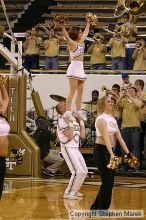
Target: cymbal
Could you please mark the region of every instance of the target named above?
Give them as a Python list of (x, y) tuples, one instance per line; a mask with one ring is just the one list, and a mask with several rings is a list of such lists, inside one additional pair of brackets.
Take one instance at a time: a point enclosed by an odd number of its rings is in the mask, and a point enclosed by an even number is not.
[(66, 101), (66, 98), (58, 95), (53, 94), (49, 96), (51, 97), (49, 98), (51, 98), (56, 101), (60, 102), (61, 101)]
[(96, 102), (91, 100), (92, 101), (88, 101), (82, 102), (85, 104), (97, 104), (97, 100)]
[(91, 104), (93, 102), (91, 101), (86, 101), (82, 103), (86, 104)]

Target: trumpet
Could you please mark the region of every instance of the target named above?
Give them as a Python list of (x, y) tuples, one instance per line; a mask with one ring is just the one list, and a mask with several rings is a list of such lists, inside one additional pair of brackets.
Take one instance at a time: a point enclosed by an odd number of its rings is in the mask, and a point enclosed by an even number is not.
[(143, 44), (142, 41), (137, 41), (136, 44), (136, 48), (138, 49), (142, 49), (143, 48)]
[(30, 39), (32, 35), (31, 30), (27, 30), (25, 34), (25, 37), (28, 39)]
[(128, 86), (125, 86), (121, 87), (121, 89), (122, 93), (126, 93), (127, 92), (131, 89), (132, 85), (132, 84)]
[(114, 29), (115, 33), (120, 34), (122, 33), (122, 30), (120, 25), (116, 25), (115, 27), (115, 31)]
[(93, 13), (88, 12), (90, 13), (87, 13), (85, 16), (87, 22), (88, 18), (91, 25), (92, 26), (96, 26), (98, 22), (97, 20), (97, 16), (92, 14)]
[(107, 89), (106, 86), (102, 86), (101, 89), (101, 90), (107, 94), (111, 92), (111, 90)]
[(8, 77), (6, 76), (0, 75), (0, 86), (5, 84), (6, 81)]
[(61, 25), (62, 25), (66, 26), (68, 22), (68, 19), (62, 15), (58, 14), (56, 15), (55, 16), (53, 20), (54, 24), (59, 23)]

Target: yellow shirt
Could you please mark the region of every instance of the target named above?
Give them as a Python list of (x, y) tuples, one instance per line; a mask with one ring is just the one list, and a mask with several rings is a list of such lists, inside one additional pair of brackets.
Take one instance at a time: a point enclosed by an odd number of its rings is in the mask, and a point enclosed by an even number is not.
[[(140, 110), (140, 121), (142, 122), (146, 121), (146, 104), (143, 106), (142, 107)], [(146, 92), (142, 91), (141, 92), (138, 97), (140, 100), (144, 100), (145, 99), (146, 101)]]
[(37, 37), (38, 44), (37, 44), (35, 39), (29, 39), (27, 47), (25, 51), (26, 56), (28, 53), (29, 55), (34, 54), (39, 54), (40, 50), (40, 46), (41, 42), (42, 39), (39, 37)]
[[(125, 45), (122, 40), (123, 39), (120, 39), (114, 38), (114, 41), (113, 46), (111, 48), (111, 56), (112, 58), (121, 57), (125, 57)], [(110, 41), (113, 40), (113, 38), (111, 38)]]
[(96, 64), (104, 64), (106, 63), (106, 59), (105, 54), (106, 56), (106, 49), (104, 45), (103, 47), (105, 48), (101, 49), (101, 47), (96, 44), (92, 45), (94, 46), (90, 45), (92, 46), (88, 49), (88, 53), (91, 54), (90, 63), (91, 65)]
[(59, 39), (58, 39), (54, 37), (55, 38), (53, 38), (49, 40), (45, 40), (44, 44), (45, 48), (45, 55), (49, 57), (51, 57), (58, 56), (59, 52)]
[(131, 34), (130, 31), (130, 30), (134, 32), (135, 33), (137, 33), (137, 26), (136, 25), (129, 22), (126, 23), (122, 25), (121, 24), (121, 29), (122, 33), (126, 34), (126, 33), (130, 33), (130, 34), (127, 35), (127, 38), (129, 43), (132, 42), (136, 42), (136, 38), (133, 34), (132, 32)]
[(127, 98), (123, 98), (119, 104), (119, 105), (122, 109), (122, 126), (121, 126), (122, 128), (131, 127), (140, 127), (140, 110), (139, 108), (135, 106), (135, 104), (127, 100)]
[(137, 55), (136, 59), (134, 63), (133, 70), (146, 70), (146, 59), (144, 59), (143, 52), (140, 48), (137, 53)]

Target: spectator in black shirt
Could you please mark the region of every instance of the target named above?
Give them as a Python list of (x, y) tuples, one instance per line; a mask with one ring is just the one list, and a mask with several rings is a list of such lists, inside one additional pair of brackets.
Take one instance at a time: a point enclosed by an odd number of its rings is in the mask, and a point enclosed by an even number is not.
[(49, 126), (49, 121), (44, 117), (39, 117), (36, 121), (36, 123), (38, 127), (33, 136), (33, 137), (35, 140), (35, 141), (40, 148), (41, 158), (41, 160), (48, 163), (48, 164), (47, 168), (42, 168), (42, 173), (43, 173), (50, 176), (54, 176), (54, 175), (58, 170), (58, 169), (62, 164), (64, 161), (64, 159), (62, 158), (57, 150), (51, 149), (50, 145), (50, 141), (55, 141), (56, 139), (56, 134), (51, 132), (48, 128)]

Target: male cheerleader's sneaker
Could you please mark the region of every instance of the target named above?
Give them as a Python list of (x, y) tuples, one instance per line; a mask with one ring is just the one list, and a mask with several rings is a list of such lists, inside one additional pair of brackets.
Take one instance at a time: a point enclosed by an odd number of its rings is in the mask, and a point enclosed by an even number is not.
[(66, 111), (63, 115), (63, 117), (68, 121), (72, 121), (70, 122), (76, 121), (76, 120), (72, 114), (71, 111)]
[(72, 192), (74, 191), (70, 192), (69, 194), (65, 194), (63, 195), (63, 199), (75, 200), (79, 199), (78, 198), (76, 194), (76, 192)]
[(81, 110), (79, 111), (77, 111), (77, 116), (81, 119), (79, 120), (87, 121), (87, 119)]
[(77, 192), (76, 195), (78, 197), (84, 197), (84, 194), (83, 194), (79, 192)]

